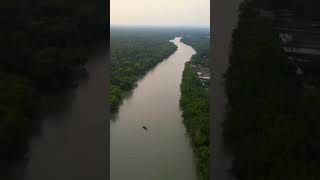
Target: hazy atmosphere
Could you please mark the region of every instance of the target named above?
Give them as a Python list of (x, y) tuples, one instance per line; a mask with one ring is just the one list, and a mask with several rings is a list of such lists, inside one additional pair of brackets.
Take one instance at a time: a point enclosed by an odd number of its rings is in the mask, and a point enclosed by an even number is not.
[(111, 15), (110, 21), (111, 25), (122, 25), (137, 26), (141, 25), (146, 26), (201, 26), (210, 27), (210, 0), (110, 0), (110, 17)]

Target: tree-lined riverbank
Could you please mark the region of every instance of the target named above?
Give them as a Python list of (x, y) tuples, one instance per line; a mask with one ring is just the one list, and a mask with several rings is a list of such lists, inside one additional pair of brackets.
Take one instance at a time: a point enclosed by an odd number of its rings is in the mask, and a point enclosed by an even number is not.
[(209, 170), (210, 166), (210, 139), (209, 135), (210, 135), (209, 124), (210, 126), (209, 117), (209, 111), (208, 90), (206, 89), (198, 78), (196, 71), (191, 62), (186, 62), (181, 85), (181, 95), (180, 104), (182, 108), (183, 112), (184, 123), (191, 138), (193, 146), (194, 152), (197, 158), (197, 166), (199, 178), (201, 180), (208, 180), (210, 175)]
[(166, 32), (169, 30), (160, 31), (162, 30), (139, 29), (138, 31), (131, 29), (118, 29), (116, 28), (111, 30), (111, 79), (110, 110), (113, 114), (118, 110), (119, 106), (122, 102), (123, 98), (135, 87), (135, 83), (147, 73), (151, 69), (155, 67), (159, 63), (168, 57), (177, 50), (177, 47), (172, 43), (168, 41), (174, 37), (173, 33)]
[(118, 113), (112, 118), (110, 130), (111, 132), (110, 154), (111, 158), (110, 164), (111, 180), (136, 179), (147, 180), (151, 179), (156, 180), (175, 180), (179, 179), (190, 180), (196, 180), (196, 162), (194, 158), (192, 146), (190, 142), (189, 136), (183, 122), (182, 112), (179, 104), (180, 96), (180, 86), (185, 62), (188, 61), (195, 52), (193, 48), (180, 42), (180, 37), (170, 41), (177, 46), (177, 50), (168, 58), (164, 60), (137, 82), (137, 86), (133, 90), (131, 95), (125, 98), (119, 109)]
[(209, 81), (208, 79), (206, 82), (200, 80), (198, 76), (197, 71), (201, 71), (196, 67), (200, 66), (209, 70), (209, 58), (210, 38), (210, 34), (208, 30), (201, 31), (197, 31), (189, 33), (184, 35), (181, 41), (193, 47), (197, 52), (196, 54), (192, 56), (190, 61), (185, 64), (185, 66), (182, 78), (182, 82), (180, 86), (181, 94), (180, 104), (183, 112), (184, 123), (191, 138), (193, 146), (194, 152), (197, 158), (197, 172), (200, 180), (208, 180), (210, 177), (209, 169), (210, 169), (210, 137), (209, 106), (209, 99), (208, 101), (209, 93), (208, 89)]

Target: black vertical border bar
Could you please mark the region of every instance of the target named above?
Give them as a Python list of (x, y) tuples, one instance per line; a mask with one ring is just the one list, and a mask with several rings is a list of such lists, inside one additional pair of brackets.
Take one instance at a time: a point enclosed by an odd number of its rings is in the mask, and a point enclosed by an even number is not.
[(110, 110), (109, 112), (110, 106), (109, 98), (110, 88), (110, 74), (111, 70), (110, 63), (111, 58), (110, 43), (110, 7), (111, 9), (110, 2), (111, 4), (110, 0), (99, 0), (104, 2), (104, 6), (106, 9), (105, 14), (106, 12), (106, 23), (107, 27), (105, 27), (106, 33), (106, 48), (107, 53), (106, 66), (106, 89), (107, 89), (105, 98), (107, 103), (106, 112), (105, 126), (106, 152), (106, 175), (108, 180), (110, 179)]

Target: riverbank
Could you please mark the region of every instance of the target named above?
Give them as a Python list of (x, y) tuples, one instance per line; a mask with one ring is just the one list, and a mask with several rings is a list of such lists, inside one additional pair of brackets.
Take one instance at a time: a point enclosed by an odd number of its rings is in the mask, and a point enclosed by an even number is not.
[(155, 30), (146, 29), (136, 30), (136, 33), (131, 33), (135, 30), (127, 29), (121, 29), (111, 33), (111, 78), (110, 85), (111, 83), (110, 100), (110, 109), (111, 113), (116, 113), (123, 100), (136, 86), (136, 82), (140, 79), (145, 76), (145, 74), (176, 51), (177, 47), (171, 42), (169, 42), (173, 37), (172, 33)]
[(188, 61), (195, 52), (193, 48), (182, 43), (179, 38), (175, 38), (172, 42), (178, 47), (174, 53), (151, 70), (140, 80), (137, 82), (137, 86), (129, 97), (125, 99), (120, 107), (117, 115), (110, 122), (110, 171), (112, 180), (135, 179), (147, 180), (151, 179), (156, 180), (175, 180), (179, 179), (190, 180), (196, 180), (196, 163), (190, 139), (183, 122), (182, 112), (179, 104), (180, 96), (180, 86), (185, 62)]
[(209, 110), (208, 91), (199, 79), (195, 69), (192, 65), (192, 62), (187, 62), (184, 69), (182, 78), (182, 82), (180, 86), (181, 95), (180, 102), (181, 107), (183, 112), (183, 121), (190, 136), (192, 141), (193, 147), (193, 151), (197, 158), (197, 168), (199, 180), (209, 180), (210, 176), (209, 170), (210, 158), (210, 151), (209, 147), (210, 143), (209, 132), (209, 124), (210, 126), (209, 117)]
[(204, 69), (209, 69), (209, 51), (210, 45), (209, 30), (207, 31), (196, 31), (185, 34), (181, 40), (185, 44), (189, 45), (195, 49), (197, 53), (193, 55), (189, 61), (185, 63), (182, 78), (182, 82), (180, 85), (181, 98), (180, 99), (180, 104), (183, 114), (183, 121), (190, 136), (193, 147), (193, 151), (197, 159), (197, 172), (199, 180), (208, 180), (210, 177), (210, 152), (209, 145), (210, 147), (209, 128), (210, 124), (209, 119), (209, 91), (208, 91), (210, 83), (210, 75), (208, 72), (207, 79), (200, 79), (203, 73), (198, 67), (200, 66)]

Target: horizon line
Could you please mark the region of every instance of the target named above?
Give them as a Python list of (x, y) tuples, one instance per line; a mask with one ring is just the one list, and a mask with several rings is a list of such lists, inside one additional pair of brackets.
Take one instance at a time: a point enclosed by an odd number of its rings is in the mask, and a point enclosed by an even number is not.
[(153, 27), (160, 28), (158, 27), (167, 28), (209, 28), (209, 30), (211, 26), (209, 25), (138, 25), (126, 24), (128, 25), (124, 24), (110, 24), (110, 28), (113, 27), (148, 27), (152, 28)]

